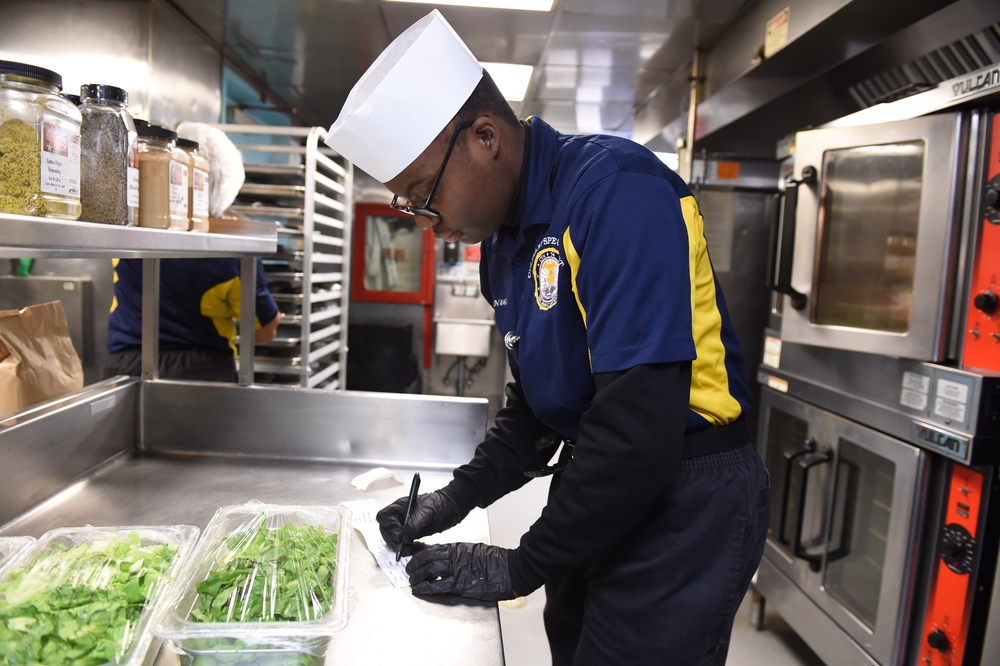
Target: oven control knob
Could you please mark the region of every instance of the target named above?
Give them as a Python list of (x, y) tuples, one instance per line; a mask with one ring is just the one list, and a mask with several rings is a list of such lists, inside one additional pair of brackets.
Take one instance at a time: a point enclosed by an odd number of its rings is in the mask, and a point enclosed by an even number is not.
[(985, 291), (976, 295), (973, 302), (976, 308), (987, 314), (991, 314), (995, 312), (1000, 304), (1000, 300), (994, 292), (990, 291)]
[(954, 523), (945, 526), (941, 535), (940, 548), (940, 555), (947, 567), (958, 574), (968, 574), (972, 573), (975, 545), (975, 538), (962, 526)]
[(927, 641), (932, 648), (942, 652), (947, 652), (950, 647), (950, 642), (946, 634), (941, 629), (937, 629), (928, 634)]
[(984, 197), (984, 201), (985, 205), (989, 207), (996, 208), (999, 200), (1000, 202), (1000, 191), (994, 188), (990, 188), (986, 190)]

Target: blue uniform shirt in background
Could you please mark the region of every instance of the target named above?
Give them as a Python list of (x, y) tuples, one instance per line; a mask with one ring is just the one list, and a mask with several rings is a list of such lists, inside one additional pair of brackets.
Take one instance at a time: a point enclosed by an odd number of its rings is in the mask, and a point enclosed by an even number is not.
[(648, 150), (632, 142), (608, 136), (561, 135), (541, 119), (533, 118), (525, 207), (519, 228), (504, 228), (482, 243), (482, 292), (495, 310), (497, 327), (506, 344), (511, 367), (519, 373), (522, 389), (535, 417), (567, 439), (576, 440), (581, 419), (595, 395), (592, 373), (623, 371), (636, 365), (692, 361), (692, 377), (688, 431), (732, 423), (749, 408), (749, 397), (739, 345), (709, 259), (699, 208), (686, 184)]
[[(240, 258), (200, 258), (196, 259), (162, 259), (161, 264), (159, 343), (178, 347), (236, 351), (233, 339), (236, 333), (236, 323), (240, 315)], [(108, 332), (108, 352), (115, 352), (141, 346), (142, 314), (142, 259), (115, 260), (114, 293)], [(262, 262), (258, 258), (256, 276), (256, 327), (272, 322), (279, 309), (269, 291)]]

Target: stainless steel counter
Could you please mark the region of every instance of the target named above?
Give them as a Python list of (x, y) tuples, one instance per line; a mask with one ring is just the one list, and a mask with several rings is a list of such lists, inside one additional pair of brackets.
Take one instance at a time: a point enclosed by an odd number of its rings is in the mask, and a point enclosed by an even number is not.
[[(372, 498), (380, 507), (407, 493), (412, 472), (421, 471), (423, 492), (439, 487), (451, 478), (451, 468), (470, 459), (486, 428), (486, 400), (186, 382), (108, 380), (77, 394), (0, 420), (0, 535), (38, 536), (55, 527), (188, 524), (204, 529), (218, 507), (255, 500), (267, 503), (317, 505)], [(504, 664), (497, 604), (448, 601), (437, 603), (413, 597), (408, 589), (393, 588), (355, 531), (351, 534), (346, 628), (332, 637), (327, 664), (404, 664), (498, 666)], [(477, 509), (459, 526), (435, 538), (439, 541), (490, 541), (487, 513)], [(350, 479), (376, 465), (394, 469), (404, 483), (376, 492), (361, 492), (350, 485)], [(161, 651), (157, 666), (174, 666), (178, 657)]]
[[(374, 492), (360, 492), (349, 481), (368, 467), (322, 463), (270, 461), (190, 456), (149, 455), (142, 457), (121, 457), (4, 526), (0, 535), (39, 535), (54, 527), (86, 525), (192, 524), (204, 529), (217, 507), (254, 500), (282, 504), (336, 504), (346, 500), (374, 499), (380, 507), (408, 492), (406, 483)], [(447, 601), (433, 602), (412, 596), (408, 589), (393, 589), (355, 530), (351, 530), (349, 575), (348, 624), (331, 641), (326, 664), (398, 665), (404, 664), (493, 666), (504, 664), (497, 605), (493, 603)], [(436, 541), (490, 541), (486, 512), (477, 508), (462, 524), (432, 540)], [(421, 469), (421, 491), (428, 491), (447, 483), (451, 473)], [(157, 660), (158, 666), (178, 663), (177, 657), (163, 650)], [(413, 468), (391, 468), (408, 483)]]

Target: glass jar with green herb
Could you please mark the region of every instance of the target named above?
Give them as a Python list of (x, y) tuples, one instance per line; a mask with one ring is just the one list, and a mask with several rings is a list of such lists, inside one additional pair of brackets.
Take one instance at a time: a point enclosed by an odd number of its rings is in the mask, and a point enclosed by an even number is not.
[(79, 107), (82, 115), (81, 136), (81, 197), (83, 208), (81, 220), (120, 225), (135, 225), (138, 212), (137, 134), (133, 120), (127, 110), (128, 95), (125, 90), (111, 85), (87, 84), (81, 87), (81, 103)]
[(16, 62), (0, 60), (0, 212), (76, 220), (81, 215), (80, 184), (80, 141), (81, 113), (74, 104), (61, 96), (62, 78), (59, 74), (40, 67)]

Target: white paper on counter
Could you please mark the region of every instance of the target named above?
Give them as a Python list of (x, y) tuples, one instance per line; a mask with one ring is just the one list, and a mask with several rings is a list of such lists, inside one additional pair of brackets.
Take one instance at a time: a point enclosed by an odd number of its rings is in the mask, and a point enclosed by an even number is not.
[(376, 467), (355, 477), (351, 482), (352, 486), (362, 491), (375, 490), (381, 490), (396, 485), (402, 485), (402, 483), (392, 471), (384, 467)]
[(410, 560), (410, 556), (404, 556), (397, 563), (395, 552), (389, 548), (382, 537), (375, 516), (378, 510), (378, 504), (372, 499), (347, 501), (341, 503), (350, 510), (352, 526), (360, 532), (369, 550), (374, 556), (379, 567), (395, 588), (406, 588), (410, 586), (409, 578), (405, 570), (406, 563)]

